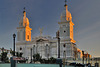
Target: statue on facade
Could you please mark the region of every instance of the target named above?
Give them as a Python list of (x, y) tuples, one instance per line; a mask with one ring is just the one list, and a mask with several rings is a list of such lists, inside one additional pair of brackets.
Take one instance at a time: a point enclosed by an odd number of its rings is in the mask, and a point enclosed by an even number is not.
[(40, 36), (42, 36), (43, 30), (43, 28), (39, 28), (40, 34)]

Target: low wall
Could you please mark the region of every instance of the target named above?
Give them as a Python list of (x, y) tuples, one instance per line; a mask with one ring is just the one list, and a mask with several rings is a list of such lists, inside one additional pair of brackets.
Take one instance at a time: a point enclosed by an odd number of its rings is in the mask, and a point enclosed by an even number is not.
[[(57, 64), (17, 64), (17, 67), (59, 67), (59, 65)], [(0, 64), (0, 67), (11, 67), (11, 64)], [(74, 67), (72, 66), (65, 66), (68, 67)], [(62, 65), (62, 67), (63, 67), (63, 66)]]
[(59, 67), (59, 65), (55, 64), (17, 64), (17, 67)]
[(10, 67), (10, 64), (0, 64), (0, 67)]

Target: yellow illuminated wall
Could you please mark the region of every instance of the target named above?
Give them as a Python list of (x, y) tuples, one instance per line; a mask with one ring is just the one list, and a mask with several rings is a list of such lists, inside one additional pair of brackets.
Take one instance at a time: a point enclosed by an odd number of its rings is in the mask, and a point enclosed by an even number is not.
[(74, 25), (71, 21), (70, 23), (70, 37), (73, 41), (73, 25)]
[(67, 7), (69, 7), (67, 5), (65, 6), (66, 10), (66, 20), (68, 21), (72, 21), (72, 17), (70, 12), (69, 12)]
[(23, 25), (25, 28), (25, 40), (27, 41), (31, 41), (31, 30), (32, 30), (29, 26), (29, 21), (27, 17), (26, 16), (26, 12), (24, 10), (23, 14), (24, 12), (23, 21)]
[(66, 20), (69, 21), (70, 27), (70, 36), (71, 42), (75, 43), (76, 42), (73, 37), (73, 29), (74, 23), (72, 21), (72, 17), (70, 12), (69, 12), (67, 7), (69, 7), (67, 5), (65, 6), (66, 10)]
[(71, 20), (70, 23), (70, 36), (71, 42), (75, 43), (76, 42), (73, 37), (73, 26), (74, 24)]
[(25, 30), (25, 34), (26, 32), (25, 37), (26, 42), (27, 41), (31, 41), (31, 30), (33, 30), (29, 27), (26, 27)]
[(19, 31), (17, 35), (18, 37), (18, 41), (31, 41), (31, 30), (32, 30), (29, 26), (29, 21), (27, 17), (26, 18), (26, 13), (27, 12), (23, 11), (23, 17), (22, 17), (20, 22), (19, 23), (19, 27), (17, 27), (18, 32)]
[(31, 41), (31, 30), (32, 30), (29, 26), (29, 21), (27, 17), (26, 16), (26, 12), (24, 10), (23, 14), (24, 12), (23, 21), (23, 25), (25, 28), (25, 40), (27, 41)]

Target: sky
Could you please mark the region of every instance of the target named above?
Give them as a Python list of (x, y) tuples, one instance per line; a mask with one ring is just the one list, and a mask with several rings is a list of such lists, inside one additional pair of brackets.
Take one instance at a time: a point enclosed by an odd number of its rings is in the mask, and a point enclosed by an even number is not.
[[(43, 35), (49, 35), (53, 37), (57, 36), (56, 35), (56, 32), (59, 28), (58, 22), (60, 22), (60, 16), (62, 12), (64, 9), (64, 0), (1, 0), (0, 3), (0, 48), (4, 47), (4, 48), (8, 49), (13, 48), (13, 33), (17, 34), (17, 29), (15, 29), (19, 26), (19, 22), (21, 18), (23, 15), (23, 9), (25, 6), (26, 10), (27, 16), (29, 20), (30, 24), (30, 26), (32, 29), (32, 37), (34, 36), (38, 36), (40, 34), (38, 29), (43, 27)], [(100, 24), (100, 0), (68, 0), (68, 10), (71, 12), (72, 16), (72, 20), (75, 25), (74, 26), (74, 38), (76, 41), (77, 47), (89, 53), (94, 57), (100, 57), (100, 28), (99, 30)], [(17, 38), (16, 39), (17, 41)]]

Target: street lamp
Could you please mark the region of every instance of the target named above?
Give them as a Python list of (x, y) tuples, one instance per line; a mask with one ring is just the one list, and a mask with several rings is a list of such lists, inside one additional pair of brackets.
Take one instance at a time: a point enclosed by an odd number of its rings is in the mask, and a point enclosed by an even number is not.
[(13, 52), (14, 50), (14, 57), (15, 55), (15, 40), (16, 34), (14, 32), (13, 37), (14, 48)]
[[(16, 34), (14, 32), (13, 37), (13, 44), (14, 46), (13, 47), (14, 55), (15, 57), (15, 40)], [(14, 59), (12, 63), (11, 62), (11, 67), (14, 67), (12, 66), (16, 67), (16, 61)]]
[(88, 54), (88, 63), (90, 63), (90, 54)]
[(59, 31), (56, 32), (56, 37), (58, 40), (58, 57), (59, 61), (57, 62), (61, 62), (59, 64), (59, 67), (62, 67), (62, 60), (60, 58), (60, 42)]
[(31, 62), (29, 63), (32, 63), (32, 48), (30, 49), (31, 51)]
[(66, 57), (66, 45), (64, 43), (63, 47), (64, 47), (63, 59), (63, 67), (65, 67)]
[(87, 65), (88, 55), (88, 51), (86, 54), (86, 63)]
[(84, 51), (82, 51), (83, 57), (83, 65), (84, 63)]
[(59, 31), (57, 31), (56, 34), (56, 38), (58, 38), (58, 58), (60, 58), (60, 42)]

